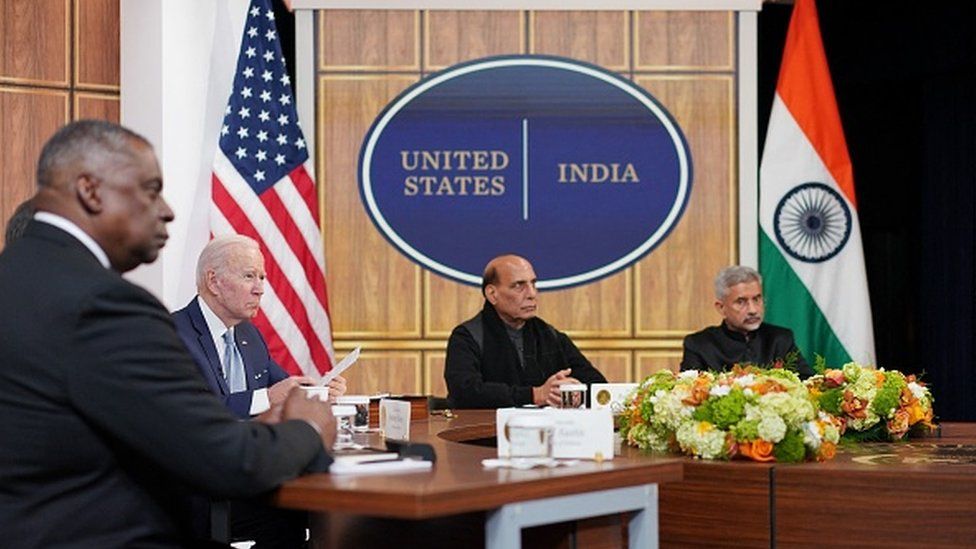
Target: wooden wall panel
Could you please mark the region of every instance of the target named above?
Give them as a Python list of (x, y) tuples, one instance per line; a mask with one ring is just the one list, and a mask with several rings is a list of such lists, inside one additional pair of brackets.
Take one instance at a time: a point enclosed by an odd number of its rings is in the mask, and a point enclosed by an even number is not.
[(659, 12), (635, 12), (635, 71), (672, 69), (681, 70), (710, 70), (731, 71), (734, 67), (733, 39), (735, 35), (733, 12), (719, 12), (697, 11), (693, 12), (661, 11)]
[(318, 54), (320, 70), (420, 71), (420, 11), (335, 10), (319, 13), (318, 40), (319, 47)]
[(679, 371), (682, 353), (679, 343), (677, 350), (663, 350), (637, 351), (635, 354), (634, 382), (639, 382), (651, 374), (663, 369), (669, 369), (675, 372)]
[(632, 277), (630, 268), (594, 283), (563, 290), (541, 293), (539, 299), (539, 314), (549, 322), (572, 337), (629, 337), (632, 333), (633, 299), (631, 299)]
[(514, 11), (430, 11), (425, 13), (424, 51), (425, 70), (437, 70), (466, 60), (493, 55), (520, 53), (525, 52), (525, 18), (522, 12)]
[(425, 270), (424, 275), (425, 286), (424, 335), (428, 338), (447, 338), (455, 326), (473, 317), (482, 309), (484, 301), (480, 288), (457, 283)]
[(444, 378), (444, 372), (446, 355), (446, 351), (432, 351), (424, 353), (424, 390), (426, 394), (443, 397), (446, 397), (448, 392)]
[(69, 85), (69, 15), (70, 11), (69, 0), (4, 0), (0, 5), (0, 81), (65, 86)]
[(74, 102), (74, 120), (89, 119), (99, 119), (119, 123), (120, 119), (120, 98), (116, 95), (111, 95), (81, 92), (73, 94)]
[(637, 82), (648, 90), (669, 109), (685, 132), (694, 161), (694, 181), (687, 208), (680, 222), (665, 242), (638, 264), (636, 282), (639, 307), (635, 330), (638, 336), (674, 337), (715, 323), (712, 283), (715, 274), (724, 266), (736, 262), (737, 218), (737, 195), (734, 154), (734, 97), (731, 78), (723, 76), (706, 77), (702, 76), (674, 77), (638, 77)]
[[(682, 336), (716, 322), (710, 283), (718, 269), (737, 260), (737, 198), (735, 94), (735, 24), (731, 13), (675, 12), (482, 12), (438, 11), (328, 11), (317, 15), (318, 113), (317, 164), (322, 185), (327, 273), (336, 344), (344, 349), (361, 344), (375, 357), (392, 357), (395, 365), (407, 349), (419, 357), (420, 390), (444, 397), (443, 364), (449, 331), (481, 310), (480, 289), (451, 281), (418, 268), (386, 242), (367, 217), (358, 196), (356, 167), (363, 136), (374, 118), (399, 91), (432, 71), (483, 56), (525, 52), (568, 56), (623, 72), (650, 91), (675, 117), (687, 135), (694, 163), (694, 182), (686, 213), (667, 240), (637, 265), (594, 284), (540, 294), (540, 316), (574, 338), (611, 381), (638, 381), (657, 368), (679, 369)], [(400, 382), (394, 366), (376, 370), (375, 384), (386, 390)]]
[(120, 78), (120, 39), (119, 0), (75, 0), (75, 45), (74, 50), (75, 68), (74, 81), (77, 86), (94, 89), (118, 90)]
[(35, 189), (35, 171), (38, 156), (45, 141), (68, 120), (68, 95), (67, 91), (35, 90), (0, 87), (0, 229), (5, 228), (7, 220), (17, 206), (32, 195)]
[(584, 350), (583, 353), (592, 364), (603, 374), (607, 381), (612, 383), (616, 382), (619, 383), (632, 381), (633, 361), (633, 353), (628, 350)]
[(558, 55), (591, 62), (613, 71), (625, 71), (630, 69), (630, 17), (628, 12), (592, 11), (542, 11), (530, 13), (530, 53)]
[(417, 351), (395, 351), (377, 352), (363, 351), (355, 367), (348, 370), (343, 376), (347, 378), (348, 394), (373, 394), (385, 392), (397, 395), (404, 394), (421, 394), (422, 390), (421, 367), (421, 353)]
[(319, 132), (318, 147), (319, 181), (324, 189), (325, 249), (332, 325), (335, 337), (421, 337), (421, 270), (391, 246), (374, 227), (360, 201), (356, 171), (360, 144), (372, 121), (389, 101), (416, 78), (401, 76), (335, 76), (323, 76), (319, 82)]

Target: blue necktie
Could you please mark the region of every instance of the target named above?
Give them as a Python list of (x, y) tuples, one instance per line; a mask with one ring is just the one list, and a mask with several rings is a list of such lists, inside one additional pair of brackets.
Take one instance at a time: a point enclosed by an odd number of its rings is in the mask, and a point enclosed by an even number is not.
[(234, 340), (232, 331), (230, 329), (224, 333), (223, 337), (225, 344), (225, 350), (223, 364), (224, 374), (231, 393), (238, 393), (246, 390), (246, 377), (242, 358)]

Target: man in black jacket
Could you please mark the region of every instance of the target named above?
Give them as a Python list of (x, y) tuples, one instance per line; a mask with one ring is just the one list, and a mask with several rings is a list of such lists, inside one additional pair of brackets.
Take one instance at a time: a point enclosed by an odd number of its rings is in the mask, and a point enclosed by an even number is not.
[(778, 364), (787, 365), (792, 361), (801, 377), (809, 377), (813, 372), (797, 349), (792, 330), (763, 322), (764, 306), (761, 275), (754, 269), (744, 266), (731, 266), (722, 270), (716, 278), (714, 286), (716, 299), (714, 306), (723, 319), (722, 324), (685, 336), (681, 370), (703, 369), (726, 370), (736, 364), (744, 365), (749, 364), (770, 367)]
[(531, 264), (524, 258), (514, 255), (504, 255), (491, 260), (484, 271), (482, 286), (485, 303), (479, 314), (454, 329), (448, 343), (445, 371), (449, 405), (458, 408), (492, 408), (527, 405), (556, 405), (560, 402), (559, 385), (567, 383), (600, 383), (606, 381), (603, 375), (594, 368), (567, 336), (536, 316), (538, 304), (535, 273)]
[(166, 310), (150, 293), (122, 278), (121, 273), (155, 260), (167, 238), (166, 225), (174, 216), (162, 195), (162, 178), (153, 150), (145, 139), (117, 125), (84, 120), (62, 128), (44, 145), (38, 167), (38, 192), (32, 202), (37, 211), (22, 237), (0, 253), (0, 415), (0, 543), (5, 547), (177, 547), (189, 545), (183, 495), (191, 490), (222, 498), (256, 496), (303, 472), (328, 468), (335, 424), (328, 407), (295, 391), (260, 421), (239, 422), (208, 390), (177, 334)]

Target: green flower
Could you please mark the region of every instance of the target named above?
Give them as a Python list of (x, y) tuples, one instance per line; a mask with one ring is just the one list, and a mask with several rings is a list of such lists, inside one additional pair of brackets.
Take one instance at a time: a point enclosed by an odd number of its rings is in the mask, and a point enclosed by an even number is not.
[(885, 379), (882, 386), (877, 392), (871, 406), (873, 412), (882, 417), (889, 417), (892, 412), (898, 408), (900, 396), (903, 388), (907, 386), (904, 376), (900, 372), (894, 371), (884, 372)]
[(787, 462), (792, 463), (801, 462), (805, 459), (806, 449), (803, 440), (802, 434), (797, 430), (791, 428), (780, 442), (774, 445), (773, 455), (778, 462)]
[(843, 401), (843, 391), (839, 388), (832, 389), (829, 389), (822, 393), (819, 398), (819, 405), (821, 409), (836, 416), (841, 416), (843, 412), (842, 411), (841, 405)]
[(743, 419), (734, 426), (732, 430), (735, 437), (736, 441), (749, 441), (758, 439), (759, 437), (758, 429), (759, 421), (754, 419)]

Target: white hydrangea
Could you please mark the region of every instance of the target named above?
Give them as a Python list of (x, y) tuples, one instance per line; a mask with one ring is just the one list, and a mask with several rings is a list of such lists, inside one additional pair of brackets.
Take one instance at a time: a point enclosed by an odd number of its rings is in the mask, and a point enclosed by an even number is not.
[(773, 443), (779, 443), (784, 437), (787, 430), (786, 424), (781, 417), (774, 415), (765, 415), (760, 419), (757, 430), (760, 438)]
[(928, 389), (914, 381), (907, 384), (907, 386), (910, 391), (915, 398), (923, 401), (928, 398)]
[(735, 378), (735, 383), (741, 387), (745, 389), (751, 387), (756, 384), (756, 380), (754, 374), (750, 374), (752, 373)]
[(699, 422), (689, 421), (682, 425), (676, 432), (676, 439), (684, 452), (707, 459), (715, 459), (721, 457), (725, 451), (726, 433), (708, 422), (703, 421)]
[(682, 399), (686, 397), (682, 392), (676, 391), (659, 395), (654, 403), (654, 413), (655, 419), (670, 429), (675, 430), (683, 423), (690, 419), (694, 411), (693, 407), (682, 402)]
[(815, 451), (820, 448), (822, 437), (820, 422), (814, 421), (809, 421), (804, 423), (802, 427), (803, 441), (805, 445)]
[(728, 385), (714, 385), (709, 391), (709, 395), (714, 396), (719, 396), (719, 397), (728, 395), (731, 391), (732, 387)]
[(781, 416), (790, 425), (799, 427), (802, 422), (815, 418), (815, 408), (812, 402), (807, 398), (798, 398), (788, 393), (778, 393), (768, 393), (762, 396), (758, 400), (758, 404), (762, 409), (767, 410), (771, 414)]

